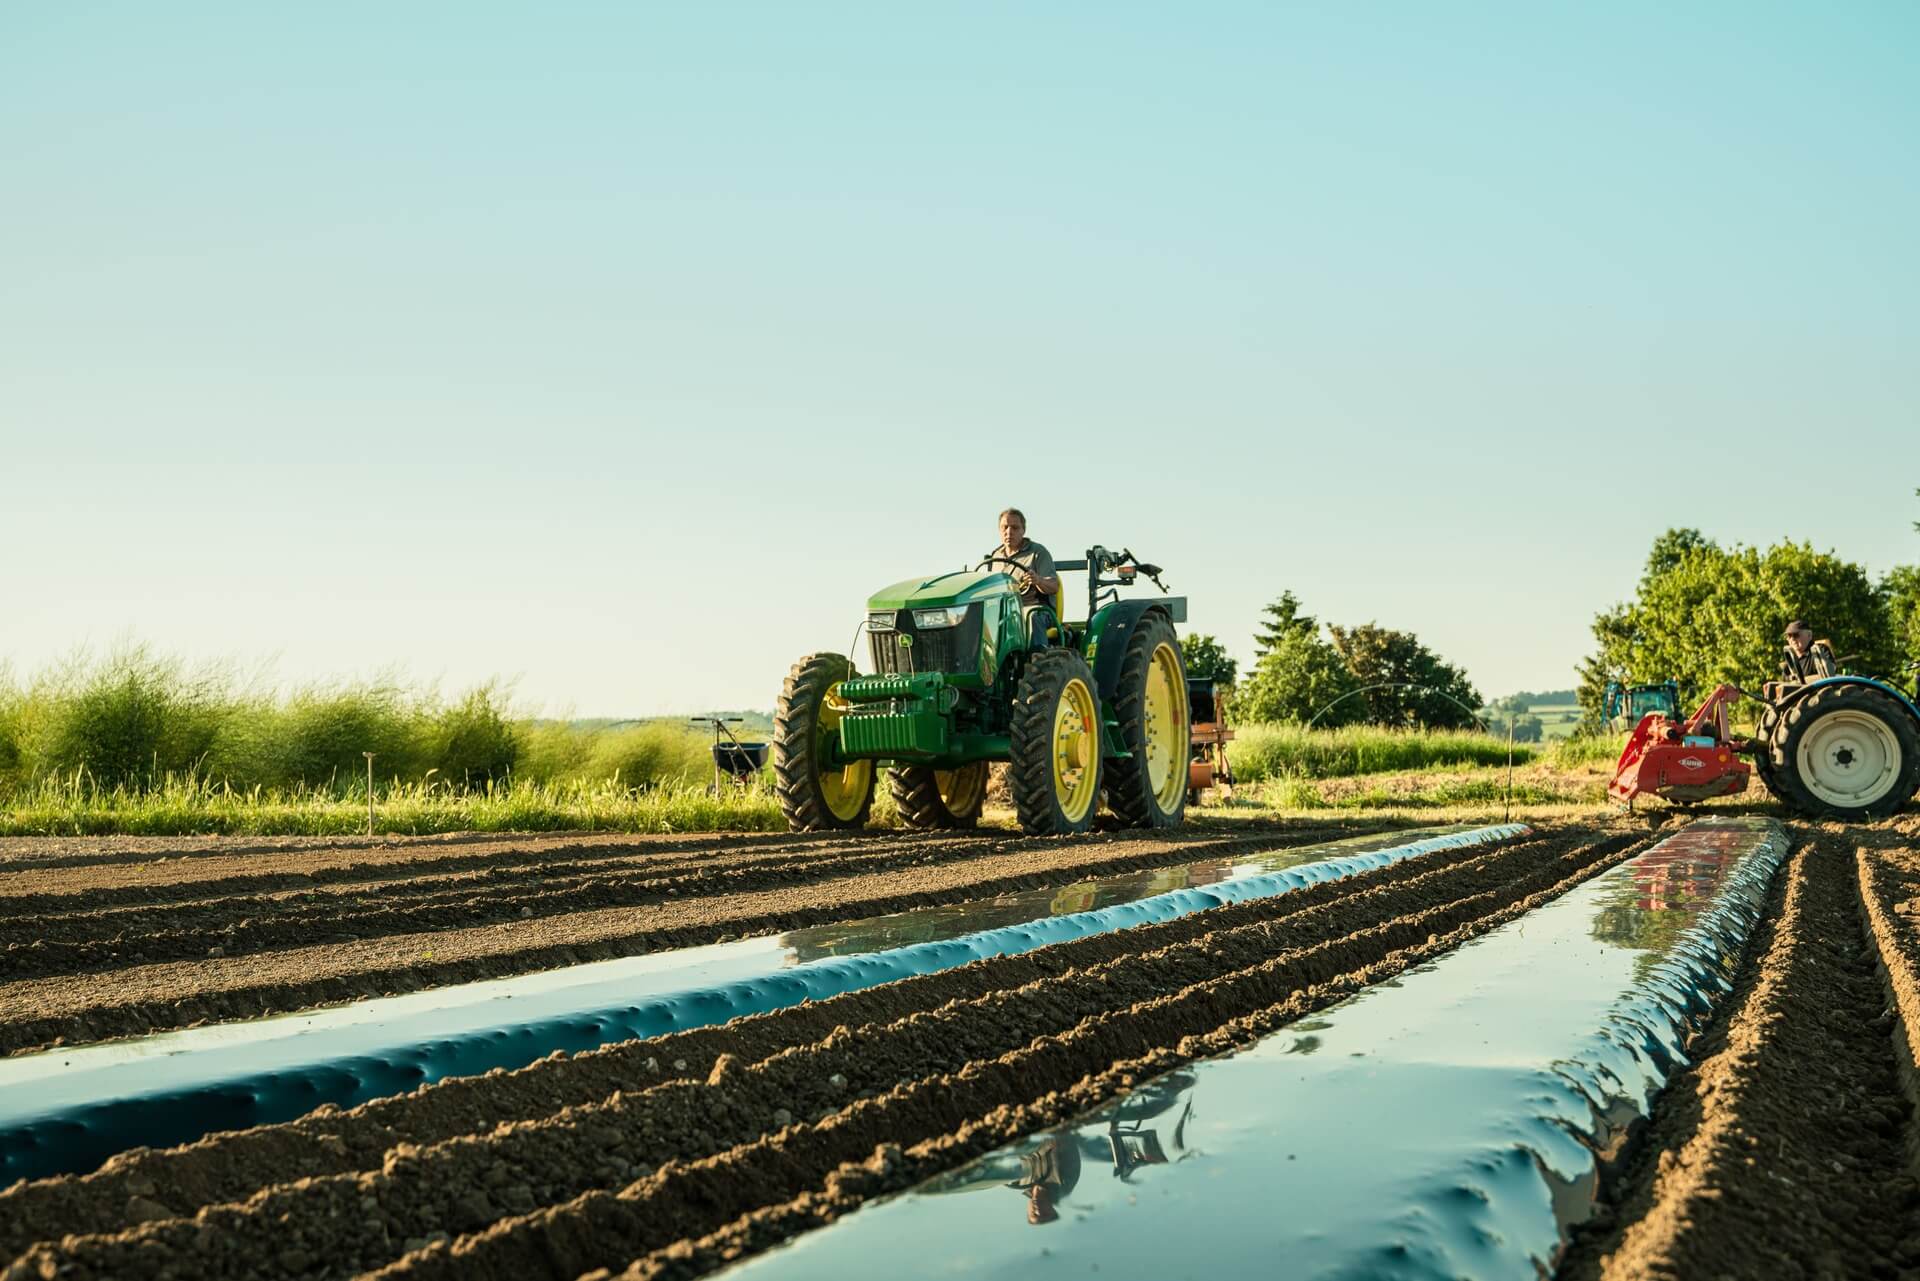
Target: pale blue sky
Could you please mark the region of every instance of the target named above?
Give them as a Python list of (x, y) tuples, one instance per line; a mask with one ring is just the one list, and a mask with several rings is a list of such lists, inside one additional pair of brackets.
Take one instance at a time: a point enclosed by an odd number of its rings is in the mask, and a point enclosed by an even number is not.
[(23, 4), (0, 10), (0, 656), (23, 668), (130, 632), (183, 655), (272, 656), (288, 680), (399, 665), (454, 685), (502, 672), (530, 703), (604, 715), (769, 704), (794, 657), (847, 646), (868, 590), (986, 549), (999, 507), (1018, 503), (1055, 554), (1122, 542), (1167, 566), (1198, 627), (1244, 654), (1261, 604), (1289, 586), (1322, 618), (1414, 628), (1490, 693), (1568, 685), (1594, 611), (1628, 592), (1655, 532), (1691, 523), (1724, 540), (1808, 539), (1881, 569), (1917, 558), (1914, 449), (1920, 437), (1920, 8), (1910, 4), (503, 5)]

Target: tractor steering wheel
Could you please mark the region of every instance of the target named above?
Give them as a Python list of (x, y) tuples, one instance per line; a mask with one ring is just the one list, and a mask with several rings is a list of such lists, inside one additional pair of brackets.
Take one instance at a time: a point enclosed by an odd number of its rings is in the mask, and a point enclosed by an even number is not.
[(1030, 570), (1025, 565), (1010, 557), (996, 554), (989, 554), (980, 561), (975, 568), (982, 568), (995, 563), (1004, 563), (1024, 573), (1032, 574)]
[[(979, 562), (978, 568), (983, 568), (996, 563), (1003, 563), (1026, 577), (1030, 584), (1033, 580), (1032, 571), (1025, 565), (1012, 558), (997, 554), (990, 554)], [(1016, 587), (1020, 586), (1016, 579)], [(1009, 572), (1009, 578), (1014, 576)]]

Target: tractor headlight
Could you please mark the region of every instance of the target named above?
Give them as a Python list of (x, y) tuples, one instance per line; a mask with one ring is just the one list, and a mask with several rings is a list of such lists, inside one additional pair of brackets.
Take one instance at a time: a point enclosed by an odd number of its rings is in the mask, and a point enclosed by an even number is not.
[(874, 611), (867, 616), (867, 626), (869, 631), (896, 631), (895, 621), (896, 617), (895, 611)]
[(951, 627), (960, 624), (967, 615), (968, 607), (964, 605), (957, 606), (915, 610), (913, 615), (916, 626), (921, 629), (929, 629)]

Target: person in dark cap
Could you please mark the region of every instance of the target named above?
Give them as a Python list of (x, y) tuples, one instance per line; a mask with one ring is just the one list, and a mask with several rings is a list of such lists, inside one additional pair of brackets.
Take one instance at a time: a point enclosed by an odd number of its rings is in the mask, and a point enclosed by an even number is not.
[(1780, 667), (1781, 679), (1788, 682), (1804, 683), (1835, 675), (1839, 670), (1829, 641), (1815, 639), (1813, 630), (1804, 619), (1794, 619), (1788, 623), (1784, 636), (1786, 642)]

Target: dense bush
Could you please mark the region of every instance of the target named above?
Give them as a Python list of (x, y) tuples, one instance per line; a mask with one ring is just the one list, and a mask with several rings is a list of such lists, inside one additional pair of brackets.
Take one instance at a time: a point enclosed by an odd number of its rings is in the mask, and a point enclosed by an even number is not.
[(1809, 621), (1818, 636), (1831, 640), (1836, 656), (1854, 656), (1853, 669), (1881, 675), (1893, 673), (1920, 638), (1914, 620), (1920, 616), (1920, 573), (1898, 568), (1877, 583), (1863, 566), (1805, 544), (1785, 542), (1763, 549), (1736, 545), (1726, 549), (1692, 529), (1676, 529), (1655, 539), (1634, 598), (1599, 615), (1592, 626), (1598, 648), (1581, 666), (1580, 704), (1591, 723), (1600, 718), (1606, 682), (1615, 679), (1638, 683), (1677, 679), (1688, 702), (1702, 698), (1718, 683), (1731, 682), (1752, 689), (1776, 675), (1785, 624), (1795, 616)]
[(0, 702), (5, 708), (7, 748), (0, 752), (0, 779), (30, 775), (85, 775), (106, 786), (146, 786), (170, 774), (196, 770), (214, 748), (228, 710), (223, 699), (223, 678), (216, 672), (189, 673), (176, 661), (159, 658), (140, 646), (120, 650), (99, 664), (75, 658), (44, 674), (24, 689), (9, 684)]

